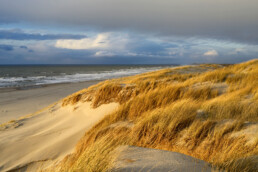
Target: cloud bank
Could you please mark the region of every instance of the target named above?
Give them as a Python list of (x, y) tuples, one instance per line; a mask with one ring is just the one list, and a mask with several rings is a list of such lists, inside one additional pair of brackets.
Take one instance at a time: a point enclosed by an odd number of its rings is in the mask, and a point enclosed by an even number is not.
[(47, 40), (19, 41), (7, 40), (0, 44), (0, 64), (11, 64), (15, 63), (36, 64), (53, 64), (57, 63), (66, 64), (180, 64), (203, 63), (234, 63), (248, 60), (253, 58), (257, 58), (258, 50), (258, 46), (246, 44), (239, 44), (208, 39), (206, 40), (194, 38), (184, 38), (186, 39), (159, 37), (133, 33), (117, 32), (100, 33), (92, 34), (86, 38), (77, 40), (75, 39), (67, 39)]
[(0, 0), (0, 64), (15, 63), (53, 63), (102, 64), (155, 64), (160, 63), (164, 64), (173, 63), (181, 64), (202, 63), (235, 63), (258, 57), (258, 0), (173, 0), (136, 0), (31, 0)]
[(146, 33), (147, 32), (168, 36), (204, 37), (208, 38), (225, 39), (253, 44), (258, 44), (258, 1), (256, 0), (176, 0), (170, 1), (140, 0), (54, 0), (2, 0), (0, 3), (0, 23), (25, 22), (52, 24), (67, 25), (82, 27), (94, 27), (105, 32), (127, 29)]

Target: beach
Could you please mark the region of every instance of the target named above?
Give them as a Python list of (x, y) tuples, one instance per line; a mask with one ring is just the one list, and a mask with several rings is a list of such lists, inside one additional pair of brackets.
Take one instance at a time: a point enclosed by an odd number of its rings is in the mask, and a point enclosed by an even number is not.
[[(239, 169), (249, 171), (257, 171), (257, 134), (258, 130), (257, 119), (257, 85), (254, 81), (257, 75), (257, 60), (229, 66), (212, 64), (183, 66), (145, 73), (133, 76), (101, 81), (88, 81), (77, 83), (50, 84), (40, 86), (0, 89), (1, 116), (0, 135), (0, 171), (111, 171), (190, 171), (212, 171), (218, 168), (229, 170)], [(227, 73), (234, 73), (236, 78), (232, 79)], [(246, 89), (245, 83), (249, 83), (250, 88)], [(240, 113), (231, 113), (237, 110)], [(246, 72), (245, 77), (242, 72)], [(224, 77), (228, 77), (225, 82)]]
[(80, 90), (88, 87), (104, 80), (132, 75), (157, 70), (168, 66), (162, 65), (2, 65), (0, 68), (0, 124), (37, 111), (69, 95)]
[(33, 113), (44, 108), (53, 103), (75, 92), (88, 87), (95, 84), (100, 81), (84, 81), (86, 82), (74, 83), (68, 83), (58, 84), (46, 85), (41, 87), (35, 88), (0, 88), (0, 123), (1, 124), (28, 114)]
[(116, 103), (107, 104), (95, 109), (91, 108), (91, 103), (78, 104), (77, 106), (70, 106), (62, 107), (62, 101), (59, 100), (69, 95), (82, 89), (86, 88), (99, 82), (100, 81), (90, 81), (81, 83), (59, 84), (49, 85), (42, 87), (19, 90), (15, 89), (6, 89), (0, 93), (1, 99), (1, 104), (4, 109), (1, 109), (1, 122), (5, 123), (4, 127), (0, 128), (0, 147), (1, 151), (0, 160), (0, 171), (17, 170), (37, 171), (39, 167), (52, 165), (73, 151), (76, 144), (86, 131), (106, 115), (113, 111), (119, 105)]

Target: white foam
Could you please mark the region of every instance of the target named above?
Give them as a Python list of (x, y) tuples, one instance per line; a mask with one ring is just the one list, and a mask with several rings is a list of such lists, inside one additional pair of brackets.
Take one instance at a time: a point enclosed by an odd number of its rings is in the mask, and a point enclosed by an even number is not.
[[(40, 85), (48, 84), (67, 83), (79, 82), (95, 80), (102, 80), (127, 76), (153, 71), (160, 69), (165, 67), (142, 67), (140, 68), (133, 68), (116, 70), (96, 72), (97, 73), (78, 73), (71, 75), (67, 75), (64, 73), (60, 74), (62, 75), (54, 76), (43, 76), (23, 77), (4, 77), (0, 78), (0, 87), (14, 87)], [(89, 71), (92, 72), (94, 71)]]

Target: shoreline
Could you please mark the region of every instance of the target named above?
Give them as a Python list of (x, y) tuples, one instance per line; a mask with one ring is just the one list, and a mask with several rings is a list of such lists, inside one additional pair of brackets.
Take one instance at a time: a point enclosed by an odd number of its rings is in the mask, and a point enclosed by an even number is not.
[[(22, 90), (30, 90), (35, 89), (48, 87), (60, 85), (68, 85), (84, 83), (93, 82), (97, 82), (97, 83), (105, 80), (89, 80), (87, 81), (75, 82), (71, 82), (55, 83), (49, 84), (33, 85), (29, 86), (17, 87), (0, 87), (0, 93), (7, 92), (17, 91)], [(106, 80), (108, 80), (107, 78)]]
[(3, 88), (0, 89), (0, 124), (1, 124), (28, 114), (33, 113), (48, 106), (49, 105), (67, 96), (80, 90), (96, 84), (103, 80), (91, 80), (93, 81), (88, 81), (73, 83), (63, 83), (51, 84), (43, 85), (39, 87), (31, 87), (23, 88), (21, 87)]

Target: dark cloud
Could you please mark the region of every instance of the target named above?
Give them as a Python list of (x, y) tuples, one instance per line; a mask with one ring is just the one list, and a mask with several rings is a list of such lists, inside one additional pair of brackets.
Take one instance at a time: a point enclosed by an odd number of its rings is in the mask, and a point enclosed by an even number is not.
[(32, 53), (35, 51), (31, 49), (30, 49), (26, 46), (23, 45), (18, 47), (21, 49), (27, 50), (27, 52)]
[(13, 51), (14, 49), (15, 48), (11, 45), (1, 45), (0, 43), (0, 50), (9, 51)]
[(130, 45), (132, 46), (130, 47), (133, 51), (141, 53), (149, 53), (155, 55), (162, 53), (165, 51), (166, 51), (167, 46), (162, 44), (154, 43), (156, 42), (144, 41), (138, 41), (137, 44)]
[(28, 47), (26, 46), (20, 46), (21, 49), (28, 49)]
[(0, 39), (18, 40), (48, 40), (65, 39), (81, 39), (86, 37), (85, 35), (81, 35), (65, 34), (38, 34), (26, 33), (22, 31), (18, 30), (0, 30)]
[(145, 0), (66, 0), (6, 0), (0, 2), (0, 22), (4, 23), (11, 22), (18, 22), (23, 21), (27, 22), (52, 24), (69, 25), (81, 27), (94, 26), (105, 31), (125, 29), (156, 33), (156, 34), (192, 37), (196, 36), (245, 42), (252, 44), (258, 44), (258, 0), (170, 0), (163, 1)]

